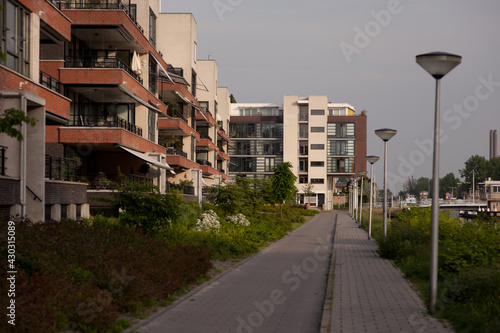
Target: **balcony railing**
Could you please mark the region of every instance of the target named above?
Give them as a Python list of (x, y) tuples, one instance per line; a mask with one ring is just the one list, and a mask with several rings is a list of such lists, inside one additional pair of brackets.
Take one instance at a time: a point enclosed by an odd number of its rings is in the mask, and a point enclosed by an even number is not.
[(122, 128), (130, 132), (142, 137), (143, 132), (141, 127), (139, 127), (120, 117), (116, 115), (110, 116), (105, 116), (101, 114), (85, 114), (87, 115), (82, 115), (77, 119), (72, 122), (70, 122), (69, 126), (73, 126), (98, 127), (115, 127)]
[(64, 94), (63, 86), (60, 81), (42, 71), (40, 71), (40, 78), (39, 83), (44, 86), (60, 94)]
[(5, 146), (0, 146), (0, 175), (4, 176), (6, 173), (7, 168), (6, 167), (6, 159), (7, 161), (6, 153), (7, 147)]
[(102, 10), (123, 10), (129, 17), (134, 23), (139, 30), (144, 34), (144, 30), (139, 24), (134, 16), (126, 5), (120, 0), (71, 0), (57, 1), (51, 0), (52, 3), (57, 3), (60, 10), (70, 10), (72, 9), (89, 10), (97, 9)]
[(184, 156), (182, 157), (187, 158), (187, 153), (186, 153), (179, 149), (174, 147), (167, 147), (167, 155), (173, 155)]
[(129, 74), (142, 85), (143, 81), (141, 77), (137, 74), (126, 64), (118, 57), (112, 57), (90, 56), (79, 56), (75, 57), (67, 57), (65, 60), (65, 67), (70, 68), (116, 68), (125, 70)]
[(212, 167), (212, 163), (207, 160), (202, 159), (198, 159), (197, 162), (200, 165), (204, 166), (208, 166)]
[(59, 157), (55, 157), (50, 155), (46, 155), (45, 162), (45, 178), (57, 180), (70, 181), (78, 181), (80, 177), (78, 176), (79, 161), (74, 159), (65, 158)]

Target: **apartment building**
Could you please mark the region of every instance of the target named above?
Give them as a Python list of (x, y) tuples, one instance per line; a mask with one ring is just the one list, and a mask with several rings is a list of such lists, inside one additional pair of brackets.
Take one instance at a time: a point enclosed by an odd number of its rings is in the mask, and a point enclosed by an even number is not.
[[(327, 96), (311, 96), (307, 97), (285, 96), (282, 106), (267, 104), (233, 104), (230, 128), (231, 145), (230, 154), (232, 166), (230, 170), (232, 175), (240, 173), (250, 177), (271, 176), (274, 165), (282, 161), (292, 163), (294, 173), (297, 177), (296, 186), (299, 192), (298, 200), (329, 209), (332, 209), (333, 195), (340, 190), (336, 185), (338, 180), (358, 176), (358, 172), (366, 167), (366, 115), (356, 115), (354, 107), (344, 103), (329, 103)], [(316, 194), (312, 197), (304, 197), (308, 186)], [(266, 112), (270, 117), (263, 116)]]
[(229, 154), (231, 161), (229, 170), (231, 175), (241, 174), (251, 178), (261, 178), (270, 177), (273, 173), (273, 169), (276, 164), (283, 162), (283, 113), (282, 106), (274, 104), (258, 103), (235, 103), (231, 105), (230, 131), (231, 144), (229, 150)]
[[(202, 176), (214, 180), (217, 175), (221, 180), (228, 179), (216, 168), (224, 169), (228, 159), (225, 153), (206, 155), (207, 146), (218, 153), (217, 139), (222, 137), (220, 147), (227, 147), (228, 138), (215, 119), (203, 109), (195, 96), (201, 87), (206, 90), (196, 72), (196, 23), (191, 14), (167, 14), (159, 12), (159, 1), (81, 0), (0, 0), (4, 10), (0, 19), (3, 40), (1, 51), (6, 54), (6, 62), (0, 62), (0, 113), (11, 107), (23, 110), (38, 121), (34, 128), (24, 125), (20, 129), (26, 134), (24, 141), (18, 142), (4, 134), (0, 135), (1, 183), (10, 189), (0, 197), (0, 208), (6, 216), (18, 213), (32, 217), (36, 220), (86, 217), (89, 213), (87, 196), (97, 196), (109, 191), (111, 182), (135, 181), (155, 184), (163, 193), (169, 184), (186, 180), (195, 186), (192, 195), (201, 200), (201, 186), (204, 182)], [(216, 95), (228, 96), (228, 91), (217, 87), (217, 72), (207, 73), (207, 82), (216, 82), (203, 100), (213, 104), (229, 105), (229, 100)], [(199, 163), (205, 157), (217, 167), (205, 171)], [(207, 138), (202, 139), (198, 130), (208, 126), (214, 129)]]

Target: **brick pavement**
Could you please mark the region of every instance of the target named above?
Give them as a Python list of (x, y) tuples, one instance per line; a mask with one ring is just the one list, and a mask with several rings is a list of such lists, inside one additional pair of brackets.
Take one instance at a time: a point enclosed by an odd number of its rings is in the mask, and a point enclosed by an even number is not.
[(321, 333), (338, 332), (350, 333), (355, 332), (386, 332), (417, 332), (454, 332), (434, 318), (424, 314), (426, 309), (424, 304), (407, 280), (404, 279), (402, 272), (393, 265), (391, 261), (380, 258), (377, 253), (377, 245), (375, 241), (368, 239), (367, 232), (359, 228), (357, 223), (345, 212), (338, 212), (337, 227), (336, 227), (332, 262), (326, 295), (323, 319), (321, 327)]

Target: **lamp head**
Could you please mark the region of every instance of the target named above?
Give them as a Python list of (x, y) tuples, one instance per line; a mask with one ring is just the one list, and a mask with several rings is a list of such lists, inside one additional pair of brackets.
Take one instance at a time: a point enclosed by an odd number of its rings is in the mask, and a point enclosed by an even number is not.
[(383, 129), (381, 129), (375, 130), (375, 134), (380, 137), (383, 141), (389, 141), (393, 136), (397, 134), (397, 130), (385, 128)]
[(363, 171), (365, 170), (362, 171), (358, 171), (358, 173), (361, 177), (362, 179), (367, 173), (367, 171)]
[(378, 156), (370, 155), (371, 156), (366, 156), (366, 160), (371, 164), (373, 164), (379, 160), (379, 157)]
[(432, 76), (436, 79), (440, 79), (443, 77), (461, 63), (462, 57), (457, 55), (452, 54), (443, 52), (433, 52), (425, 54), (417, 55), (416, 62), (423, 68)]

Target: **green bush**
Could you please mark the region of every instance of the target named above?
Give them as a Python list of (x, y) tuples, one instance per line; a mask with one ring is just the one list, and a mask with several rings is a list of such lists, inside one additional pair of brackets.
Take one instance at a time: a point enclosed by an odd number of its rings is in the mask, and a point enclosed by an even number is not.
[[(70, 221), (32, 225), (16, 223), (16, 263), (17, 267), (16, 304), (17, 317), (16, 326), (18, 332), (57, 332), (85, 327), (89, 331), (104, 332), (114, 324), (120, 314), (140, 309), (150, 303), (152, 299), (165, 299), (181, 288), (195, 282), (212, 267), (210, 260), (212, 254), (205, 245), (195, 244), (180, 246), (169, 245), (163, 240), (137, 232), (130, 228), (113, 226), (109, 228), (102, 217), (98, 217), (95, 224), (92, 219), (83, 224)], [(5, 257), (0, 262), (0, 290), (8, 290), (6, 275), (8, 263)], [(0, 322), (0, 331), (8, 332), (7, 320)], [(0, 300), (0, 306), (6, 309), (8, 298), (3, 296)], [(0, 245), (0, 251), (7, 254), (7, 245), (4, 241)]]

